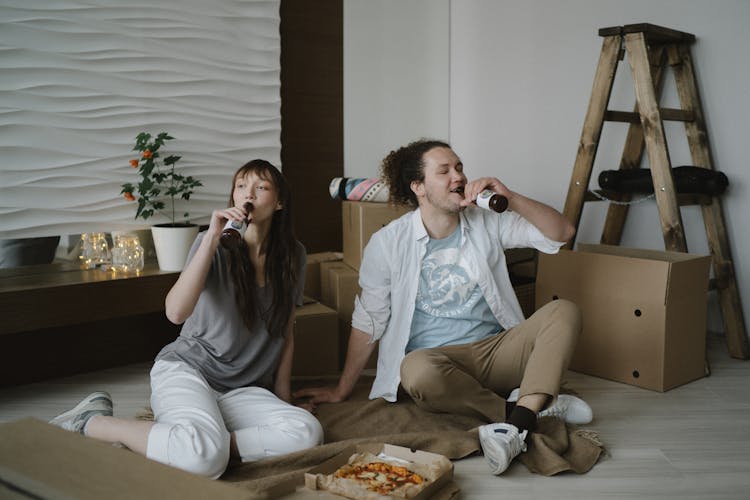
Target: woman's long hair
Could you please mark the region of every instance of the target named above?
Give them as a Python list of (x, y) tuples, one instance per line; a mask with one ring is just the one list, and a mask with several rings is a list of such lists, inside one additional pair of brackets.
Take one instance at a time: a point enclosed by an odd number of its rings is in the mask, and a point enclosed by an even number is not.
[[(228, 252), (229, 270), (235, 286), (235, 300), (241, 315), (247, 327), (251, 329), (259, 313), (266, 324), (267, 329), (271, 336), (282, 336), (294, 308), (294, 291), (299, 279), (296, 267), (299, 259), (298, 250), (292, 222), (291, 192), (285, 179), (277, 168), (265, 160), (257, 159), (244, 164), (235, 174), (232, 183), (232, 193), (237, 181), (252, 173), (274, 185), (282, 208), (273, 213), (269, 233), (260, 252), (265, 254), (265, 279), (266, 287), (271, 286), (272, 298), (270, 309), (265, 311), (259, 311), (260, 305), (255, 293), (256, 287), (255, 270), (250, 259), (248, 247), (243, 239), (236, 249)], [(233, 194), (229, 194), (229, 207), (234, 206)]]

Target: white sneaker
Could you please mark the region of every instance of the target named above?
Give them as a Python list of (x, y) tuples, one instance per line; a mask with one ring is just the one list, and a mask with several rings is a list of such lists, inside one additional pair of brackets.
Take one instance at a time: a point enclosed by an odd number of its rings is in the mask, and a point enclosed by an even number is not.
[[(593, 411), (589, 405), (580, 398), (567, 394), (560, 394), (554, 402), (547, 408), (538, 413), (539, 418), (548, 416), (560, 418), (568, 423), (582, 425), (590, 423), (593, 419)], [(510, 394), (506, 400), (510, 402), (517, 402), (521, 388), (516, 388)]]
[(105, 392), (100, 391), (90, 394), (72, 409), (59, 415), (50, 421), (49, 423), (70, 431), (84, 434), (85, 425), (91, 417), (98, 415), (113, 416), (113, 406), (111, 396)]
[(526, 444), (524, 440), (527, 434), (526, 430), (520, 433), (518, 428), (511, 424), (505, 423), (494, 423), (479, 427), (479, 438), (484, 455), (493, 474), (496, 475), (502, 474), (508, 467), (514, 458), (527, 449)]

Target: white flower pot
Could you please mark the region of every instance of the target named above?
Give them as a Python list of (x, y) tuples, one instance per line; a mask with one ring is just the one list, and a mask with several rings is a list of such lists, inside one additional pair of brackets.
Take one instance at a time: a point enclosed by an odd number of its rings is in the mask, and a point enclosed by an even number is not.
[(198, 233), (199, 227), (195, 225), (172, 226), (168, 224), (159, 224), (151, 227), (154, 245), (156, 251), (159, 268), (164, 271), (181, 271), (185, 265), (189, 251)]

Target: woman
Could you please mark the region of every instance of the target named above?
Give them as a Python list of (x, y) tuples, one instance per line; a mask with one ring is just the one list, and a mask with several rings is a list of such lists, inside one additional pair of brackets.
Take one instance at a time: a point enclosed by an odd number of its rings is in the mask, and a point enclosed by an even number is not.
[[(106, 392), (91, 394), (73, 409), (55, 418), (52, 424), (109, 442), (118, 442), (154, 460), (215, 479), (224, 472), (231, 456), (246, 462), (312, 447), (322, 442), (322, 427), (312, 414), (291, 404), (290, 385), (293, 344), (294, 307), (301, 303), (305, 262), (305, 250), (294, 237), (291, 219), (291, 195), (285, 179), (273, 165), (263, 160), (253, 160), (235, 172), (229, 208), (213, 211), (208, 229), (196, 238), (184, 269), (165, 299), (166, 315), (172, 323), (183, 324), (180, 337), (160, 351), (151, 372), (153, 422), (118, 419), (112, 416), (112, 401)], [(247, 230), (239, 247), (226, 249), (219, 244), (222, 231), (228, 220), (247, 221)], [(244, 207), (247, 202), (253, 203), (249, 212)]]

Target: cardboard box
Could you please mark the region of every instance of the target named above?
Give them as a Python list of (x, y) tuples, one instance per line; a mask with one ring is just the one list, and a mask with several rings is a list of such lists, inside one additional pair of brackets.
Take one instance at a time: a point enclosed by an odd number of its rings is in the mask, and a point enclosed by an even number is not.
[(710, 257), (676, 252), (631, 249), (615, 246), (578, 244), (579, 251), (562, 250), (556, 255), (540, 254), (536, 286), (536, 304), (541, 306), (558, 297), (571, 300), (580, 306), (583, 314), (583, 329), (570, 368), (577, 371), (657, 391), (665, 391), (705, 376), (706, 321), (707, 297)]
[(525, 283), (534, 280), (536, 275), (536, 264), (538, 251), (532, 248), (514, 248), (505, 250), (506, 262), (512, 282), (515, 286), (519, 281)]
[(535, 310), (535, 284), (536, 274), (537, 250), (530, 248), (514, 248), (505, 250), (506, 261), (509, 272), (511, 282), (525, 317), (527, 318), (533, 314)]
[[(351, 322), (354, 309), (355, 297), (362, 292), (358, 282), (358, 272), (345, 264), (342, 266), (330, 266), (327, 270), (327, 274), (322, 281), (327, 284), (326, 297), (330, 302), (331, 306), (337, 311), (339, 322), (339, 357), (340, 369), (343, 370), (348, 348), (348, 343), (351, 332)], [(376, 348), (364, 368), (373, 369), (377, 367), (378, 350)]]
[(66, 498), (83, 500), (120, 499), (152, 499), (159, 500), (219, 499), (232, 500), (254, 498), (251, 492), (224, 482), (211, 480), (148, 459), (134, 452), (70, 432), (32, 418), (0, 424), (0, 485), (6, 486), (7, 492), (0, 487), (0, 498)]
[[(444, 500), (456, 497), (459, 490), (452, 481), (453, 475), (453, 464), (444, 456), (420, 450), (414, 451), (404, 447), (381, 443), (367, 443), (349, 447), (330, 459), (309, 471), (305, 475), (305, 486), (312, 490), (318, 490), (318, 474), (326, 475), (335, 472), (338, 468), (347, 463), (350, 457), (355, 453), (369, 452), (377, 456), (381, 454), (413, 463), (426, 464), (436, 461), (447, 461), (449, 466), (447, 471), (412, 499), (417, 500), (437, 499)], [(326, 492), (321, 498), (343, 498), (337, 495)], [(395, 498), (389, 496), (382, 498)]]
[(342, 201), (343, 248), (343, 261), (354, 269), (359, 270), (364, 249), (370, 238), (374, 233), (392, 221), (413, 210), (411, 207), (386, 203)]
[(321, 290), (320, 302), (329, 307), (338, 310), (338, 300), (336, 287), (334, 281), (334, 274), (342, 273), (357, 276), (354, 282), (358, 281), (358, 271), (354, 269), (342, 261), (332, 261), (320, 263), (321, 282), (320, 286)]
[(536, 285), (533, 280), (525, 283), (514, 284), (513, 288), (520, 305), (523, 313), (526, 318), (530, 317), (535, 311), (535, 291)]
[(338, 316), (336, 311), (322, 304), (315, 302), (297, 307), (294, 327), (295, 343), (292, 372), (292, 376), (320, 376), (337, 375), (339, 371), (339, 339)]
[(305, 278), (304, 295), (308, 296), (319, 301), (321, 300), (321, 279), (320, 266), (322, 262), (341, 261), (343, 257), (342, 252), (321, 252), (307, 255), (307, 260)]

